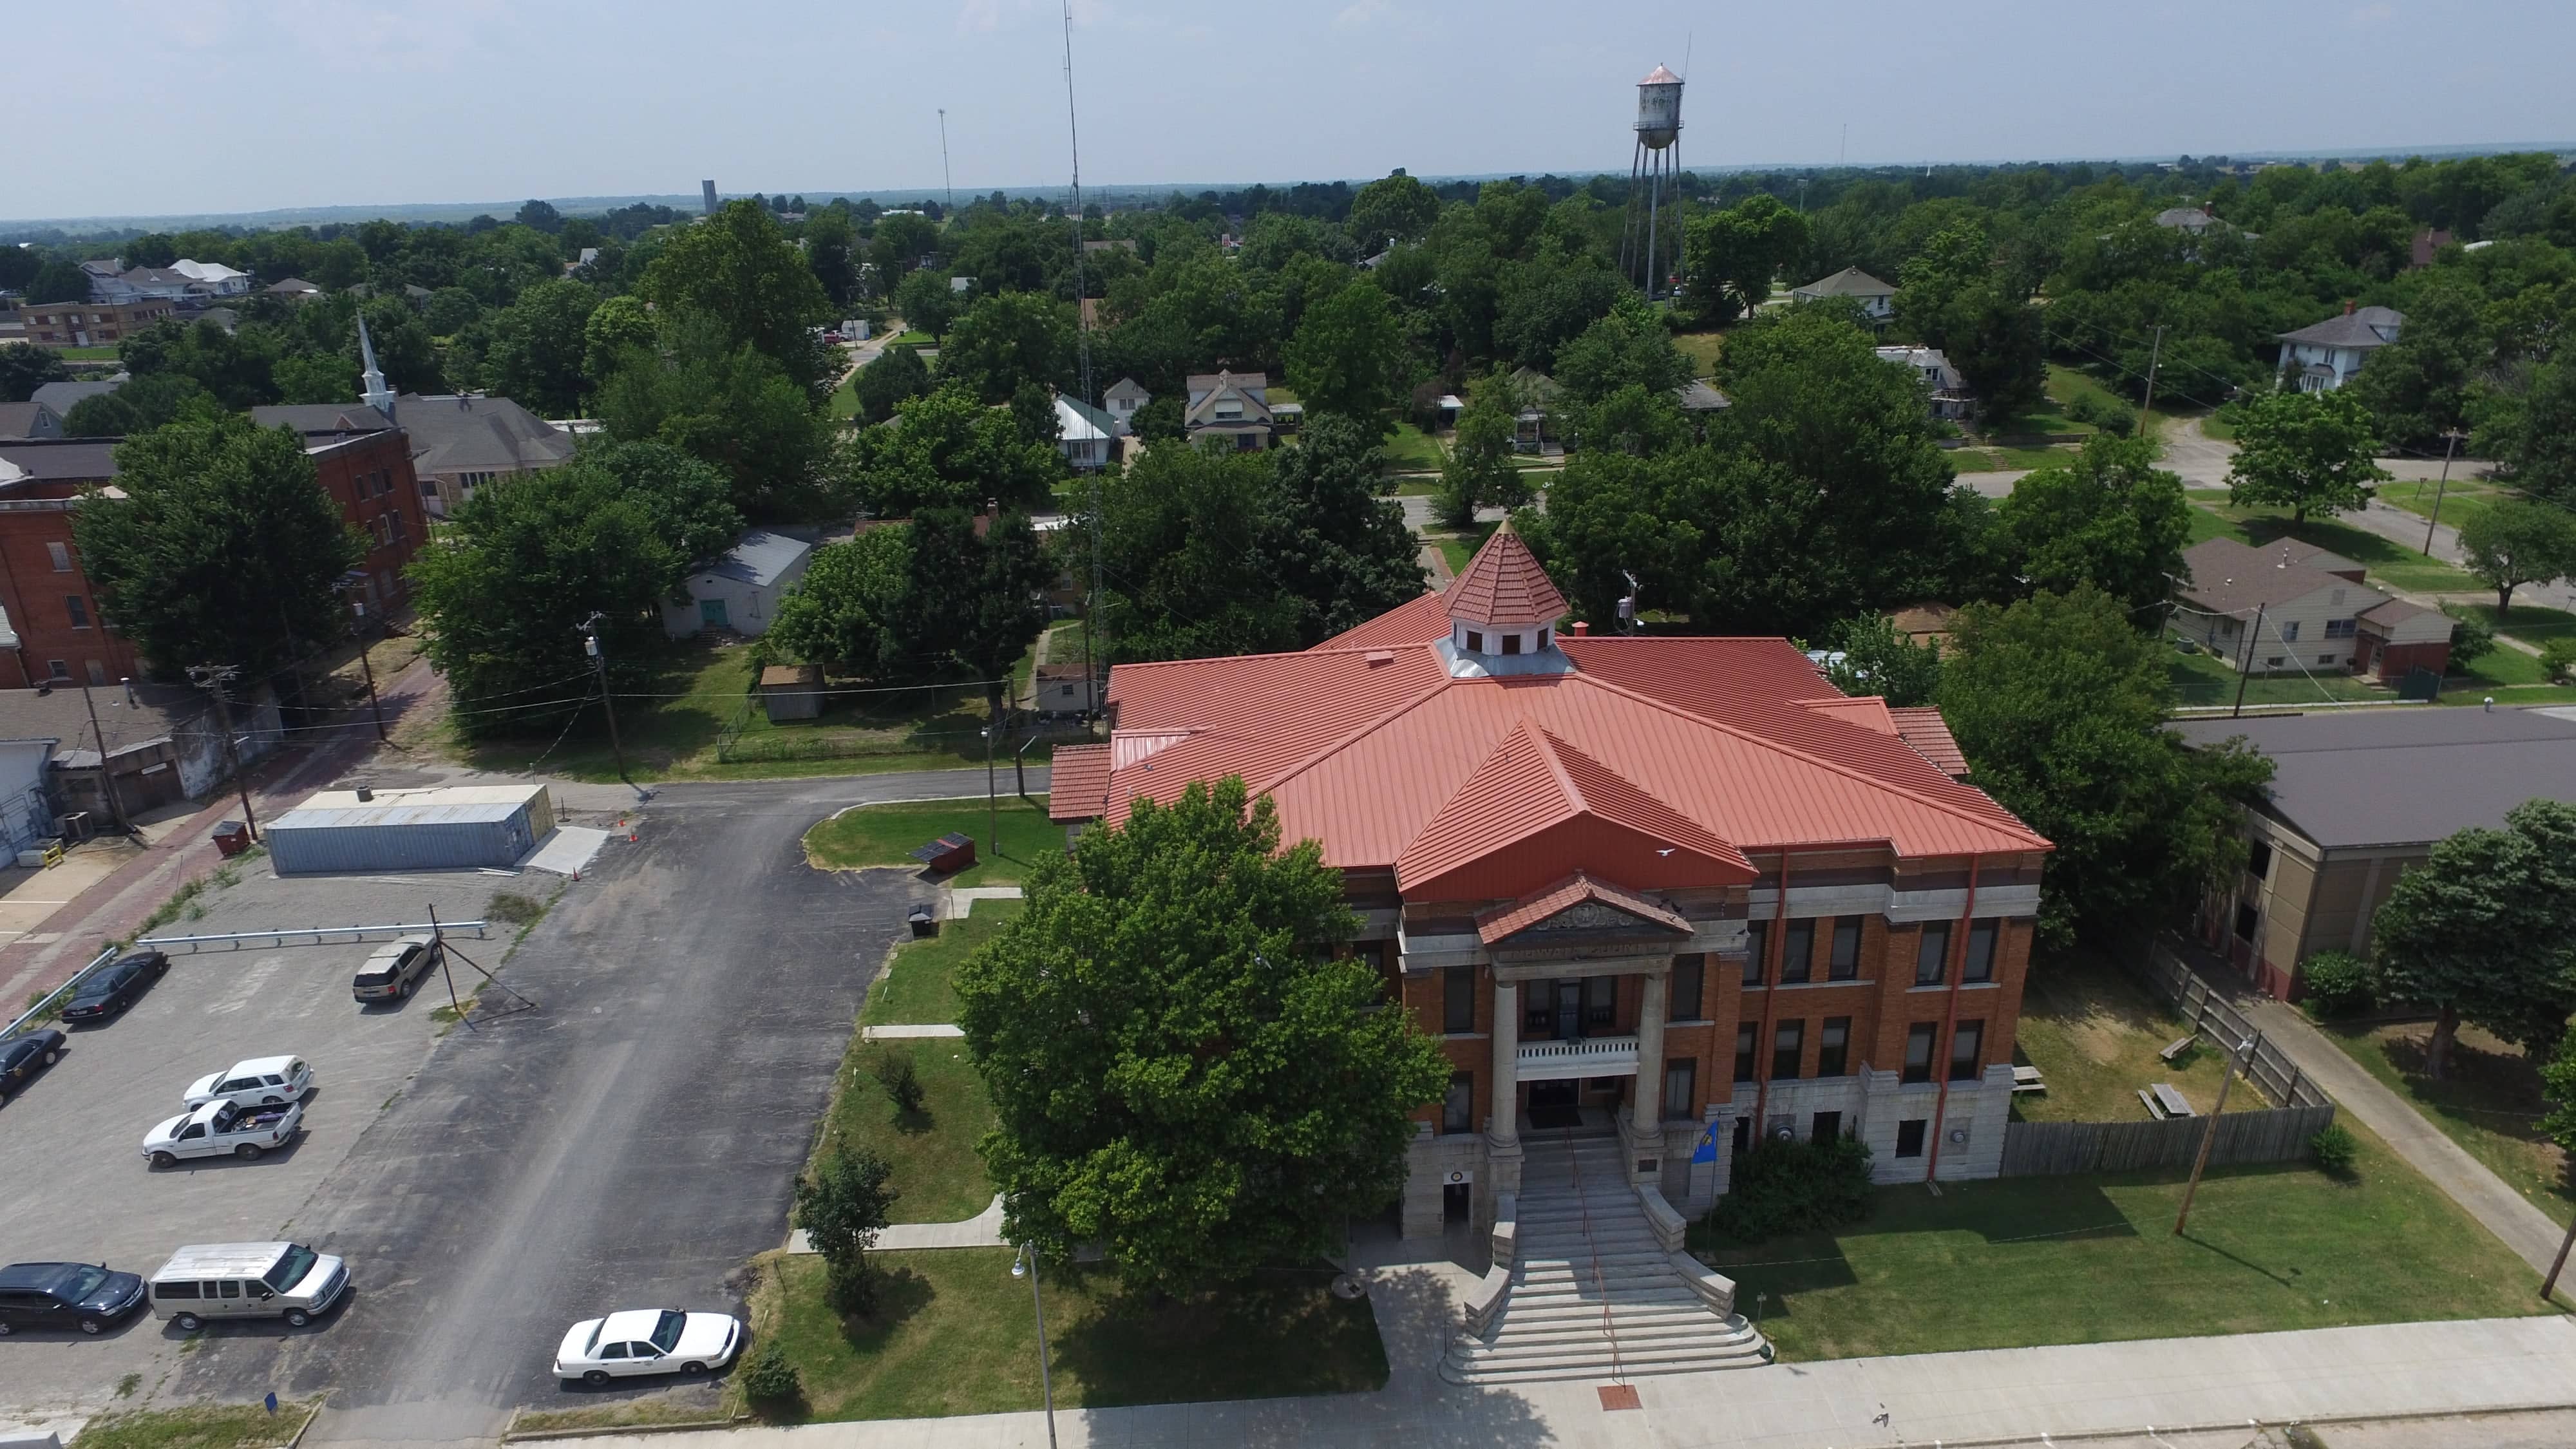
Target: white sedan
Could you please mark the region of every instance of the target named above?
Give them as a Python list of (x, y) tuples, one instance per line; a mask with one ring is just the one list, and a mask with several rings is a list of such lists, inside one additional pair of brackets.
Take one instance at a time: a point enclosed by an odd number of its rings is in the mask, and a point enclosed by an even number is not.
[(287, 1055), (239, 1061), (226, 1071), (210, 1073), (196, 1080), (183, 1095), (183, 1105), (192, 1109), (217, 1101), (227, 1101), (243, 1107), (280, 1105), (301, 1100), (312, 1085), (312, 1071), (303, 1060)]
[(730, 1315), (663, 1310), (627, 1310), (574, 1324), (561, 1342), (552, 1368), (559, 1379), (601, 1384), (615, 1377), (671, 1373), (694, 1375), (723, 1367), (735, 1354), (742, 1338), (742, 1324)]

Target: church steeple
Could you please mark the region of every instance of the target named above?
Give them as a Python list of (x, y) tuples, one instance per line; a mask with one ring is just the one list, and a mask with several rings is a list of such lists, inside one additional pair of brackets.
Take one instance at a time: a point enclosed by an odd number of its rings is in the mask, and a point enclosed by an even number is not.
[(389, 422), (393, 421), (396, 408), (396, 395), (389, 386), (379, 367), (362, 314), (358, 319), (358, 334), (362, 355), (362, 401), (377, 411)]

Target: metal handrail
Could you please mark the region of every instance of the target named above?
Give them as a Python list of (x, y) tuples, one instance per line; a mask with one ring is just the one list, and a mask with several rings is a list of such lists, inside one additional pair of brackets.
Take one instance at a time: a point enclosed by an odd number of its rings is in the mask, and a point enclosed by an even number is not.
[(0, 1041), (16, 1036), (32, 1021), (44, 1013), (56, 998), (74, 990), (84, 978), (119, 954), (118, 948), (111, 946), (56, 988), (31, 1003), (28, 1009), (4, 1028), (0, 1028)]
[(359, 936), (375, 933), (449, 932), (472, 931), (481, 937), (490, 924), (482, 919), (398, 924), (300, 928), (284, 928), (247, 932), (139, 937), (135, 944), (146, 946), (186, 945), (194, 948), (209, 944), (231, 943), (236, 945), (248, 941), (281, 940), (291, 936), (312, 937), (346, 935)]

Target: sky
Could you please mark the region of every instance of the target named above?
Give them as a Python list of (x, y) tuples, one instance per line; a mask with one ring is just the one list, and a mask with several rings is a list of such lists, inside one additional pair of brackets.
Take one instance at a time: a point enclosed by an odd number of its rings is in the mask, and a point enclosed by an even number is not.
[[(1620, 0), (1287, 0), (1252, 5), (1173, 0), (1072, 0), (1085, 182), (1124, 185), (1511, 173), (1622, 171), (1629, 164), (1635, 81), (1658, 62), (1687, 74), (1683, 165), (1912, 163), (2576, 142), (2576, 92), (2565, 83), (2576, 18), (2569, 0), (2159, 0), (2119, 5), (2048, 0), (1822, 0), (1791, 7)], [(1069, 167), (1059, 0), (129, 0), (106, 32), (84, 5), (12, 6), (12, 53), (68, 62), (14, 67), (17, 123), (63, 140), (0, 183), (0, 219), (242, 212), (275, 208), (686, 193), (711, 176), (725, 193), (938, 189), (942, 107), (957, 192), (1063, 186)]]

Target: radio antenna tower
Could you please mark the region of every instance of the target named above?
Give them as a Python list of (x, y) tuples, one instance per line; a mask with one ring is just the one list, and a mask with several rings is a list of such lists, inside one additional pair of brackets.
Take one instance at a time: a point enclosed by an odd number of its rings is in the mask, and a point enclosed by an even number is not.
[[(1085, 276), (1086, 244), (1079, 175), (1078, 114), (1075, 99), (1070, 0), (1062, 0), (1068, 115), (1068, 133), (1072, 168), (1069, 213), (1073, 247), (1073, 272), (1077, 322), (1079, 395), (1086, 413), (1095, 407)], [(1090, 473), (1086, 505), (1092, 584), (1084, 613), (1085, 712), (1097, 712), (1102, 691), (1094, 644), (1093, 620), (1102, 599), (1100, 467)], [(1106, 446), (1115, 449), (1116, 438), (1104, 439)]]
[(954, 212), (953, 175), (950, 168), (948, 142), (945, 129), (945, 108), (939, 108), (938, 112), (943, 162), (943, 179), (945, 195), (945, 207), (950, 212)]
[(1682, 79), (1660, 64), (1638, 84), (1638, 106), (1630, 192), (1622, 243), (1622, 270), (1640, 281), (1648, 301), (1655, 301), (1664, 271), (1659, 230), (1661, 194), (1668, 184), (1675, 186), (1678, 207), (1678, 139), (1681, 128)]

